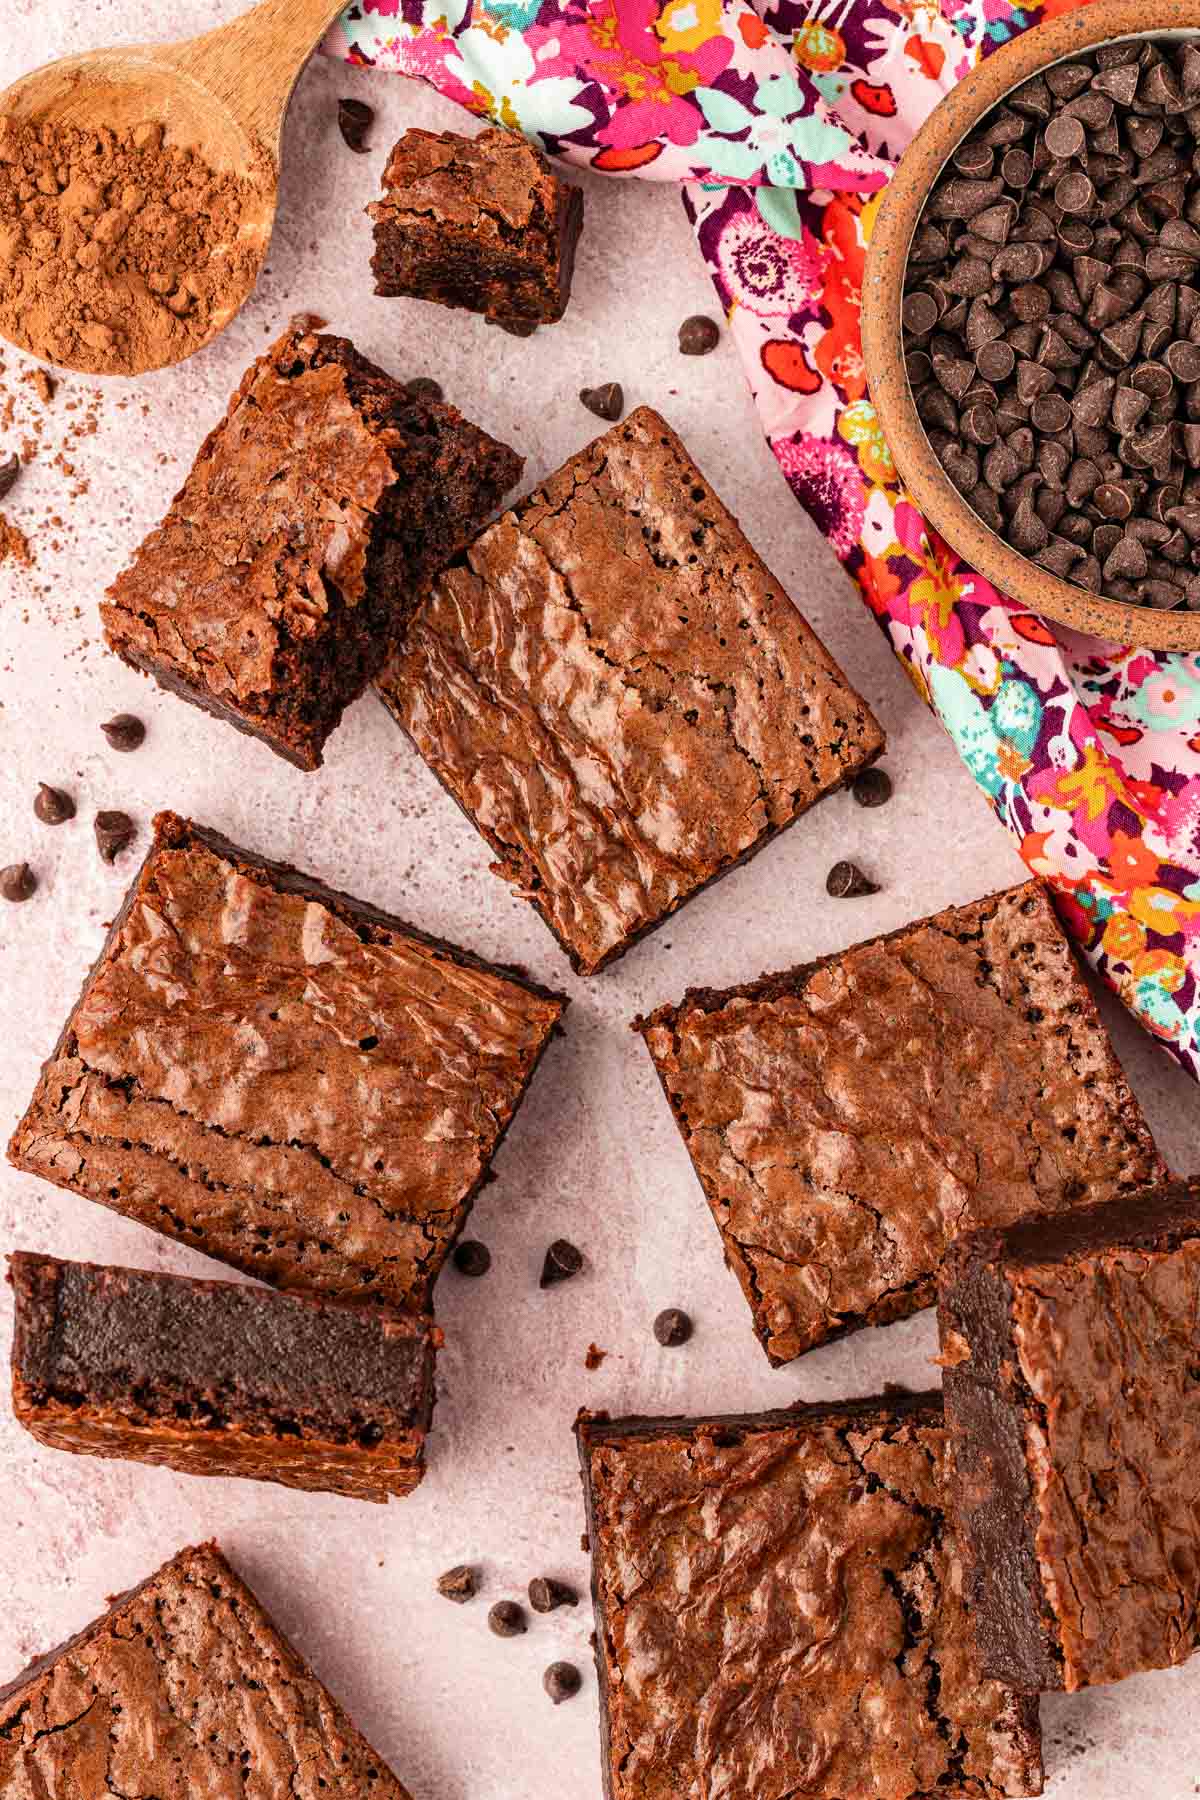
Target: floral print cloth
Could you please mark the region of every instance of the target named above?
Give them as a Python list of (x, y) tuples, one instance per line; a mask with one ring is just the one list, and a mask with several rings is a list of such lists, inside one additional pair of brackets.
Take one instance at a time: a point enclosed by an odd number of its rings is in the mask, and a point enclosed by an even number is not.
[(677, 182), (788, 484), (857, 582), (910, 678), (936, 712), (1032, 871), (1052, 887), (1060, 913), (1100, 975), (1191, 1073), (1200, 1077), (1200, 656), (1156, 653), (1090, 640), (1050, 626), (1001, 597), (930, 529), (899, 483), (866, 389), (858, 324), (863, 263), (878, 194), (907, 143), (943, 94), (980, 56), (1075, 0), (1052, 0), (1027, 8), (995, 0), (589, 0), (356, 0), (334, 28), (329, 47), (349, 60), (422, 78), (469, 109), (525, 132), (549, 152), (584, 167)]

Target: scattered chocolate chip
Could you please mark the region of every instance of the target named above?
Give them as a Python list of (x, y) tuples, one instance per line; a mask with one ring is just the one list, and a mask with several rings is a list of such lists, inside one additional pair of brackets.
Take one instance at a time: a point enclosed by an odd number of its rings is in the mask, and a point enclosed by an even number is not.
[(873, 883), (855, 863), (843, 859), (833, 865), (826, 878), (826, 891), (831, 897), (842, 898), (866, 896), (880, 891), (877, 884)]
[(34, 370), (33, 381), (33, 386), (42, 404), (48, 406), (54, 400), (57, 390), (58, 382), (44, 369), (40, 367)]
[(456, 1245), (452, 1257), (454, 1267), (462, 1275), (473, 1278), (481, 1277), (487, 1274), (491, 1266), (492, 1258), (489, 1249), (482, 1242), (475, 1240), (463, 1240)]
[(13, 488), (19, 476), (21, 465), (18, 456), (14, 453), (5, 460), (0, 462), (0, 500), (6, 498)]
[(140, 747), (146, 737), (146, 727), (140, 718), (128, 713), (120, 713), (102, 725), (101, 729), (112, 749), (119, 752), (131, 752)]
[(363, 101), (353, 98), (341, 98), (338, 102), (338, 124), (344, 143), (354, 153), (366, 153), (370, 147), (366, 141), (367, 135), (374, 121), (374, 109)]
[(497, 1636), (507, 1638), (523, 1634), (527, 1629), (527, 1621), (522, 1607), (513, 1600), (500, 1600), (493, 1605), (488, 1614), (488, 1622), (490, 1630)]
[(608, 1353), (594, 1343), (590, 1343), (584, 1357), (584, 1368), (592, 1373), (601, 1366)]
[(683, 322), (679, 329), (678, 338), (678, 349), (683, 355), (696, 356), (710, 353), (720, 341), (720, 329), (712, 319), (703, 315), (692, 315)]
[(874, 808), (885, 804), (891, 797), (893, 790), (892, 780), (885, 770), (876, 764), (862, 771), (854, 778), (851, 791), (858, 804), (865, 808)]
[(550, 1613), (561, 1606), (577, 1606), (579, 1595), (573, 1587), (554, 1578), (538, 1577), (530, 1581), (528, 1591), (530, 1604), (534, 1611), (540, 1614)]
[(546, 1250), (539, 1286), (545, 1288), (570, 1279), (579, 1273), (583, 1265), (583, 1256), (576, 1246), (564, 1239), (557, 1239)]
[(594, 388), (584, 388), (579, 391), (579, 398), (584, 407), (596, 416), (610, 422), (620, 420), (624, 410), (624, 395), (622, 386), (614, 381)]
[(34, 802), (34, 812), (38, 819), (45, 824), (53, 826), (68, 821), (76, 815), (76, 806), (74, 801), (67, 793), (43, 783), (39, 783), (39, 790)]
[(429, 377), (416, 377), (408, 380), (403, 384), (404, 391), (410, 398), (440, 402), (444, 401), (444, 390), (439, 382)]
[(556, 1661), (547, 1668), (543, 1676), (543, 1687), (555, 1706), (579, 1693), (582, 1683), (582, 1679), (579, 1669), (573, 1664), (563, 1661)]
[(658, 1343), (664, 1347), (679, 1347), (688, 1342), (693, 1333), (693, 1323), (688, 1314), (679, 1308), (667, 1308), (660, 1312), (654, 1320), (653, 1333)]
[(0, 869), (0, 898), (11, 903), (21, 903), (30, 899), (37, 889), (37, 879), (27, 862), (19, 862)]
[(106, 810), (96, 814), (94, 822), (94, 832), (99, 853), (103, 861), (110, 864), (132, 843), (136, 835), (136, 827), (127, 813), (117, 810)]
[(464, 1604), (474, 1598), (478, 1590), (478, 1580), (476, 1570), (468, 1565), (456, 1565), (438, 1577), (436, 1583), (436, 1591), (444, 1597), (458, 1604)]

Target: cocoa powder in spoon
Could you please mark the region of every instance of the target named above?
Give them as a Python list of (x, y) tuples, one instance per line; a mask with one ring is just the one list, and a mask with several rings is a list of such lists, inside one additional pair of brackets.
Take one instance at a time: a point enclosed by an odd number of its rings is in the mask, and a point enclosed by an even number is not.
[(243, 176), (214, 172), (194, 151), (164, 143), (162, 126), (148, 121), (124, 133), (0, 118), (0, 333), (38, 358), (102, 374), (126, 374), (177, 360), (199, 346), (245, 290), (261, 254), (261, 239), (246, 227), (261, 189), (258, 169)]

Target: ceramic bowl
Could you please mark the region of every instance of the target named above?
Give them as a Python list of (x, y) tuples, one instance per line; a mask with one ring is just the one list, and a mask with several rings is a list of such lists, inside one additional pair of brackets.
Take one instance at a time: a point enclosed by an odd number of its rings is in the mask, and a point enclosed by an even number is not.
[(1095, 0), (1089, 4), (1030, 29), (986, 58), (946, 96), (911, 143), (879, 205), (867, 250), (863, 294), (862, 330), (867, 381), (879, 421), (906, 490), (938, 533), (1001, 593), (1040, 614), (1108, 641), (1178, 651), (1200, 650), (1200, 612), (1164, 611), (1098, 596), (1050, 573), (1007, 544), (975, 513), (944, 472), (919, 420), (904, 368), (901, 319), (904, 277), (909, 245), (929, 191), (958, 145), (1009, 92), (1054, 64), (1113, 40), (1132, 37), (1185, 37), (1200, 34), (1200, 0)]

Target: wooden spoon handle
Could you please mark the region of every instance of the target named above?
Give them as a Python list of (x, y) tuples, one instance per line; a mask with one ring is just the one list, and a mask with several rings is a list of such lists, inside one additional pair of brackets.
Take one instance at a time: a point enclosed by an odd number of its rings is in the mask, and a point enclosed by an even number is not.
[(234, 22), (179, 45), (170, 56), (177, 66), (218, 97), (230, 108), (241, 123), (277, 155), (284, 113), (301, 70), (347, 0), (262, 0)]

